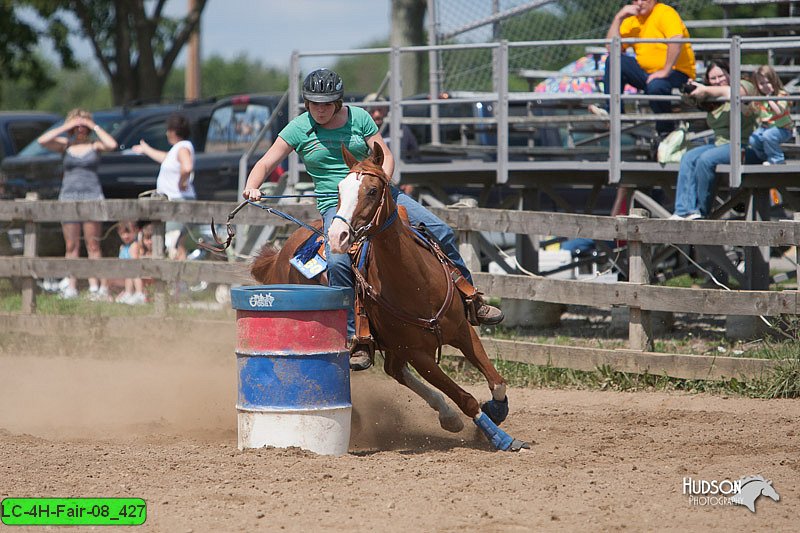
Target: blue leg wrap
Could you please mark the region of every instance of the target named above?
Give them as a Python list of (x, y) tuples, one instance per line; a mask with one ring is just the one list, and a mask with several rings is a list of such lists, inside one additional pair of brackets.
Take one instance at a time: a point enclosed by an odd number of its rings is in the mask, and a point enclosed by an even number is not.
[(474, 419), (475, 423), (481, 430), (494, 447), (499, 450), (507, 450), (511, 445), (514, 439), (497, 426), (489, 417), (485, 412), (482, 412), (479, 417)]
[(507, 396), (504, 400), (498, 401), (493, 399), (481, 405), (481, 410), (497, 425), (501, 424), (507, 417), (509, 410)]

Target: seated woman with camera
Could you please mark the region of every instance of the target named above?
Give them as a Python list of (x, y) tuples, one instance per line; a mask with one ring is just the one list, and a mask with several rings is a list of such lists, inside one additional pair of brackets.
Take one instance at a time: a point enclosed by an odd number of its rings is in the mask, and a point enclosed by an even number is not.
[[(716, 165), (730, 163), (730, 99), (731, 93), (729, 67), (724, 60), (712, 60), (708, 64), (704, 79), (705, 84), (686, 83), (681, 90), (701, 109), (707, 112), (706, 121), (714, 133), (714, 143), (698, 146), (686, 152), (681, 159), (676, 191), (675, 209), (671, 219), (686, 219), (691, 220), (708, 217), (712, 207)], [(752, 105), (745, 105), (742, 111), (741, 132), (742, 146), (746, 145), (755, 125), (756, 111)], [(756, 89), (750, 81), (739, 80), (739, 91), (742, 96), (756, 96)], [(745, 155), (745, 162), (759, 162), (753, 150), (747, 149)], [(712, 101), (718, 98), (728, 98), (725, 102)]]

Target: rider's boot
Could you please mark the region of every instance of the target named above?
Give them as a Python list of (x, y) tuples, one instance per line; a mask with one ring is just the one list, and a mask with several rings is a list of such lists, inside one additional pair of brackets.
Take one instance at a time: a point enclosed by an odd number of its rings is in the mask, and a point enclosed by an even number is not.
[(357, 292), (354, 304), (355, 320), (355, 334), (352, 338), (350, 352), (350, 368), (355, 371), (365, 370), (371, 367), (373, 363), (375, 347), (375, 341), (371, 334), (369, 322), (363, 302), (363, 298), (361, 293)]
[(504, 314), (501, 309), (490, 305), (480, 296), (478, 295), (476, 317), (478, 322), (483, 325), (496, 325), (503, 321), (504, 317)]
[(465, 300), (467, 316), (470, 323), (475, 326), (480, 325), (495, 325), (500, 323), (505, 318), (502, 310), (487, 303), (480, 292), (470, 283), (464, 277), (455, 267), (452, 267), (451, 274), (456, 288)]
[(357, 371), (365, 370), (371, 367), (373, 363), (372, 351), (369, 344), (360, 344), (354, 342), (351, 348), (349, 364), (352, 370)]

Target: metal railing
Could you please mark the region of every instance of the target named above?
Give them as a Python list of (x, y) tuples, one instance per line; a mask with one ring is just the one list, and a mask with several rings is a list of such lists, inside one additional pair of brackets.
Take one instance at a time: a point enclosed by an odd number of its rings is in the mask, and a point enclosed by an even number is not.
[[(510, 169), (523, 170), (547, 169), (541, 158), (529, 161), (516, 161), (510, 166), (509, 149), (509, 125), (527, 123), (536, 128), (536, 117), (515, 117), (508, 112), (510, 103), (529, 102), (533, 108), (545, 101), (567, 102), (571, 105), (587, 105), (594, 102), (607, 102), (609, 109), (607, 184), (618, 184), (626, 164), (622, 157), (623, 123), (679, 118), (671, 115), (647, 113), (622, 113), (625, 102), (660, 100), (679, 101), (681, 96), (623, 95), (620, 79), (620, 61), (610, 61), (610, 94), (547, 94), (509, 90), (509, 50), (528, 47), (561, 46), (607, 47), (612, 58), (619, 57), (624, 46), (638, 42), (689, 43), (702, 47), (703, 52), (719, 52), (730, 56), (731, 80), (740, 80), (742, 76), (742, 53), (781, 49), (800, 49), (800, 37), (744, 38), (736, 36), (728, 39), (614, 39), (610, 40), (587, 39), (560, 41), (497, 42), (474, 44), (457, 44), (304, 52), (296, 52), (291, 56), (289, 102), (300, 102), (300, 59), (327, 56), (347, 56), (371, 54), (389, 54), (389, 139), (399, 139), (403, 125), (423, 123), (430, 130), (431, 146), (442, 145), (438, 131), (444, 125), (460, 124), (493, 128), (497, 135), (496, 160), (469, 163), (474, 170), (494, 171), (496, 184), (507, 183)], [(483, 48), (492, 52), (493, 90), (473, 97), (441, 98), (435, 83), (427, 101), (405, 98), (400, 73), (401, 57), (405, 54), (452, 51)], [(731, 161), (728, 171), (728, 187), (741, 187), (743, 166), (741, 158), (741, 108), (748, 103), (767, 99), (763, 97), (741, 96), (738, 91), (731, 91)], [(398, 142), (391, 145), (400, 179), (404, 172), (452, 172), (464, 169), (457, 163), (424, 163), (403, 161), (402, 146)], [(457, 117), (441, 118), (440, 107), (475, 102), (491, 103), (494, 109), (493, 115), (488, 117)], [(430, 107), (429, 116), (409, 118), (403, 113), (407, 107), (425, 105)], [(599, 118), (573, 116), (569, 117), (552, 116), (552, 123), (598, 122)], [(301, 169), (297, 155), (290, 157), (289, 183), (297, 183)], [(302, 106), (290, 104), (289, 119), (297, 116)], [(780, 98), (795, 102), (800, 100), (799, 95)], [(705, 116), (698, 113), (691, 116), (698, 118)], [(438, 78), (432, 74), (431, 81)]]

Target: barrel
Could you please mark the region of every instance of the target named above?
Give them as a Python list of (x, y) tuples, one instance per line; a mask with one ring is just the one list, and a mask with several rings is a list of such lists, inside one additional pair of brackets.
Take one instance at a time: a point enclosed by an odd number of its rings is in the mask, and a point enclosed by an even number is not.
[(237, 406), (239, 450), (269, 446), (281, 448), (298, 447), (323, 455), (341, 455), (347, 453), (350, 434), (352, 408), (350, 390), (349, 354), (347, 348), (347, 311), (352, 305), (352, 291), (347, 289), (308, 285), (264, 285), (231, 288), (232, 307), (236, 310), (237, 336), (238, 397)]

